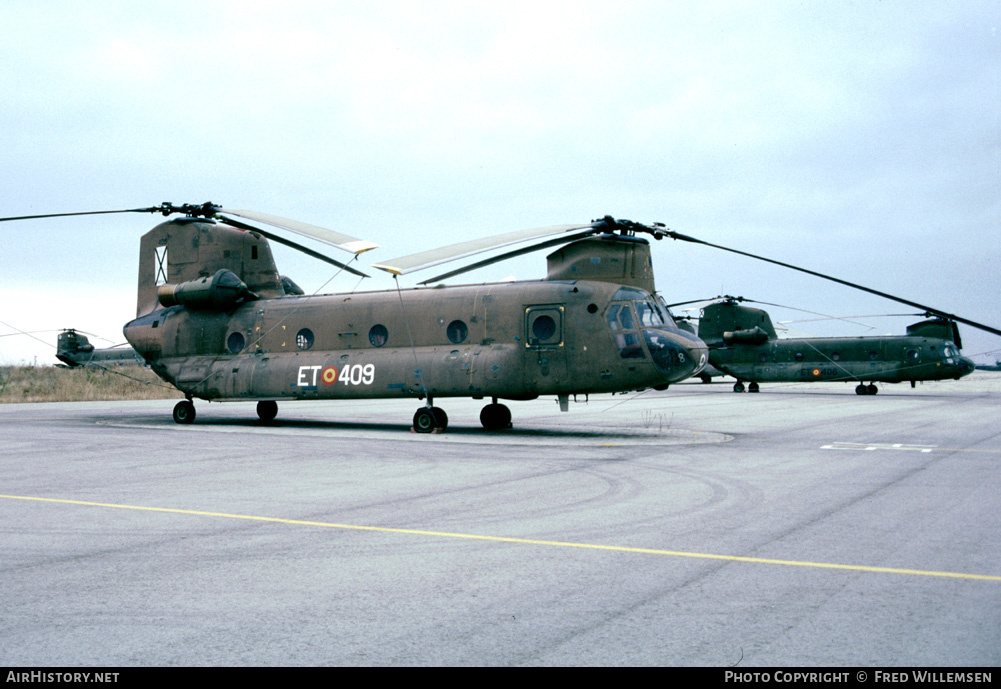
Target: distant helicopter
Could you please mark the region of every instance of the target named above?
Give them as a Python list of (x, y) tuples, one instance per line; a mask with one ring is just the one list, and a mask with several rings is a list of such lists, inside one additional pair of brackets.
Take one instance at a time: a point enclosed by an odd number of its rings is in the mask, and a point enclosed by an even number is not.
[(102, 366), (145, 365), (142, 359), (132, 347), (96, 348), (90, 342), (86, 335), (73, 329), (65, 329), (57, 337), (57, 347), (56, 356), (66, 367), (71, 368), (86, 366)]
[[(588, 223), (532, 229), (470, 241), (372, 265), (396, 276), (511, 245), (533, 243), (425, 280), (425, 286), (510, 257), (559, 246), (548, 258), (548, 274), (542, 280), (308, 296), (277, 272), (268, 240), (276, 241), (360, 276), (365, 273), (245, 221), (270, 225), (317, 239), (356, 256), (378, 245), (301, 222), (251, 211), (225, 209), (211, 203), (177, 206), (165, 203), (147, 208), (0, 218), (4, 221), (116, 213), (184, 214), (150, 229), (140, 241), (137, 318), (124, 326), (126, 339), (160, 377), (186, 394), (172, 412), (177, 424), (195, 421), (194, 400), (257, 400), (258, 418), (268, 423), (277, 417), (277, 400), (411, 398), (426, 401), (414, 414), (413, 430), (424, 433), (445, 430), (449, 418), (433, 401), (444, 396), (491, 400), (480, 412), (480, 422), (488, 431), (511, 427), (511, 411), (498, 400), (528, 400), (551, 394), (567, 412), (570, 397), (664, 388), (700, 372), (709, 359), (705, 342), (678, 327), (655, 288), (649, 242), (640, 235), (698, 243), (774, 263), (899, 301), (905, 300), (821, 274), (677, 233), (658, 223), (648, 225), (606, 216)], [(973, 322), (922, 307), (947, 319)], [(1000, 330), (973, 324), (999, 335)]]
[(876, 382), (896, 383), (937, 380), (958, 379), (974, 371), (974, 362), (960, 355), (961, 340), (957, 323), (941, 318), (928, 319), (908, 326), (906, 336), (800, 338), (778, 339), (768, 312), (741, 304), (744, 298), (727, 296), (702, 308), (697, 333), (709, 348), (710, 365), (735, 378), (734, 392), (744, 392), (746, 382), (749, 392), (759, 392), (759, 383), (841, 381), (857, 383), (855, 390), (858, 395), (877, 395)]

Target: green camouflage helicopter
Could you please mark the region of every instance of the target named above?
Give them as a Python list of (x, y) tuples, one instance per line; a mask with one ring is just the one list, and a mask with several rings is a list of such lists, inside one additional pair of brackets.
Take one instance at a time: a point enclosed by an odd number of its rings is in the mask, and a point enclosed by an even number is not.
[(95, 348), (86, 335), (73, 329), (65, 329), (57, 337), (57, 344), (56, 357), (66, 367), (71, 368), (91, 366), (107, 366), (140, 365), (144, 363), (134, 349), (127, 347)]
[(735, 378), (734, 392), (744, 392), (746, 382), (749, 392), (759, 392), (759, 383), (840, 381), (857, 383), (855, 390), (858, 395), (877, 395), (876, 382), (896, 383), (939, 380), (958, 379), (974, 371), (974, 362), (960, 355), (961, 341), (957, 323), (943, 318), (933, 318), (909, 325), (903, 336), (800, 338), (778, 339), (769, 314), (763, 310), (743, 305), (744, 298), (727, 296), (702, 308), (697, 333), (709, 348), (710, 365)]

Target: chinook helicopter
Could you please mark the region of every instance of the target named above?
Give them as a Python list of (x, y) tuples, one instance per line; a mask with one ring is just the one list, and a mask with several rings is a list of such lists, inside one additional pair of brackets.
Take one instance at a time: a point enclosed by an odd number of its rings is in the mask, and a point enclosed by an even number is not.
[[(160, 223), (141, 238), (136, 319), (123, 326), (126, 339), (159, 376), (186, 394), (172, 412), (176, 423), (194, 422), (194, 400), (258, 400), (257, 411), (262, 421), (274, 420), (280, 400), (407, 398), (426, 400), (414, 415), (413, 428), (420, 433), (446, 429), (449, 417), (434, 401), (448, 396), (491, 400), (479, 414), (482, 427), (493, 430), (511, 427), (511, 411), (498, 400), (526, 400), (553, 394), (566, 412), (571, 396), (666, 387), (697, 372), (708, 358), (702, 341), (677, 327), (655, 294), (648, 240), (634, 236), (646, 226), (607, 218), (592, 223), (510, 233), (506, 244), (558, 235), (543, 246), (566, 245), (549, 256), (549, 272), (544, 280), (449, 287), (403, 289), (308, 296), (277, 272), (268, 240), (279, 241), (361, 276), (362, 272), (243, 221), (252, 220), (316, 238), (356, 255), (377, 245), (303, 223), (249, 211), (224, 210), (211, 204), (178, 207), (165, 205), (122, 212), (184, 213), (184, 217)], [(419, 255), (378, 265), (396, 276), (428, 265)], [(496, 241), (459, 248), (461, 255), (496, 245)], [(445, 259), (437, 252), (433, 265)]]
[(956, 322), (941, 318), (928, 319), (908, 326), (906, 336), (800, 338), (778, 339), (769, 314), (761, 309), (744, 306), (742, 297), (725, 296), (719, 301), (703, 307), (697, 333), (709, 348), (710, 365), (737, 379), (733, 387), (734, 392), (744, 392), (746, 382), (749, 392), (759, 392), (759, 383), (840, 381), (857, 383), (855, 391), (858, 395), (875, 395), (879, 391), (876, 382), (898, 383), (910, 381), (912, 389), (918, 381), (958, 379), (974, 371), (974, 362), (960, 355), (961, 339)]
[(56, 358), (66, 367), (71, 368), (91, 366), (107, 366), (140, 365), (144, 363), (135, 350), (130, 347), (95, 348), (86, 335), (73, 329), (67, 329), (60, 332), (57, 338), (57, 345)]
[(165, 203), (154, 207), (0, 218), (4, 221), (118, 213), (184, 214), (155, 226), (141, 238), (136, 319), (124, 325), (124, 336), (156, 374), (186, 394), (172, 412), (177, 424), (195, 421), (194, 399), (226, 401), (257, 400), (257, 416), (266, 423), (276, 419), (279, 400), (411, 398), (425, 401), (413, 415), (413, 430), (425, 433), (445, 430), (449, 417), (433, 400), (452, 396), (491, 400), (480, 412), (480, 422), (488, 431), (511, 427), (511, 411), (498, 400), (531, 400), (543, 395), (557, 397), (561, 411), (568, 411), (570, 396), (661, 389), (698, 373), (708, 361), (706, 343), (678, 327), (655, 287), (649, 243), (642, 235), (701, 244), (783, 266), (899, 301), (997, 334), (1001, 331), (832, 277), (674, 232), (660, 223), (646, 224), (606, 217), (586, 223), (526, 230), (462, 243), (372, 265), (396, 277), (495, 249), (532, 242), (530, 246), (514, 249), (422, 281), (426, 285), (525, 253), (560, 246), (547, 257), (548, 275), (542, 280), (374, 291), (308, 296), (277, 271), (268, 240), (281, 243), (360, 276), (360, 271), (251, 223), (264, 224), (322, 241), (356, 256), (375, 248), (375, 244), (302, 222), (251, 211), (226, 209), (211, 203), (177, 206)]

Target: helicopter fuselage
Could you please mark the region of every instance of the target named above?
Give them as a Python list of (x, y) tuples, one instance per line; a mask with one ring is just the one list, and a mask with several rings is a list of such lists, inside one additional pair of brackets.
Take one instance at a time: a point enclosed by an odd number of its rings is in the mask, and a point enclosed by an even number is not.
[(703, 308), (698, 333), (709, 344), (711, 365), (738, 379), (735, 391), (743, 391), (743, 381), (749, 381), (753, 392), (761, 382), (796, 382), (851, 381), (860, 383), (855, 392), (862, 394), (876, 394), (875, 382), (898, 383), (959, 378), (973, 371), (973, 362), (959, 355), (959, 331), (954, 323), (940, 319), (927, 320), (907, 326), (908, 334), (902, 336), (803, 338), (778, 339), (768, 312), (745, 306), (729, 299)]
[(953, 342), (937, 338), (910, 336), (885, 336), (881, 337), (799, 338), (784, 340), (772, 340), (760, 345), (737, 344), (713, 349), (709, 357), (713, 365), (739, 380), (758, 382), (863, 381), (893, 383), (950, 379), (957, 379), (973, 371), (973, 362), (961, 356)]
[(540, 396), (617, 392), (666, 386), (695, 374), (708, 360), (705, 345), (696, 337), (679, 329), (649, 294), (632, 287), (587, 280), (533, 281), (310, 296), (287, 296), (250, 301), (226, 312), (180, 306), (158, 309), (125, 325), (125, 336), (160, 376), (190, 396), (206, 399), (305, 399), (465, 397), (522, 400)]

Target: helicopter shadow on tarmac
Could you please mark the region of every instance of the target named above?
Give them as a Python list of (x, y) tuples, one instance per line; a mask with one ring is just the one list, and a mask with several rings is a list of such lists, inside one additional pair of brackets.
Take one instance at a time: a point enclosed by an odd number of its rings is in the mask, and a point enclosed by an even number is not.
[(610, 423), (606, 426), (595, 425), (591, 418), (572, 423), (561, 421), (557, 424), (536, 417), (531, 426), (524, 425), (496, 431), (482, 429), (473, 423), (450, 425), (447, 434), (419, 434), (411, 427), (400, 423), (281, 418), (267, 422), (244, 416), (223, 415), (202, 417), (196, 425), (179, 427), (161, 414), (144, 414), (130, 417), (112, 416), (95, 417), (91, 421), (102, 426), (190, 432), (271, 434), (308, 437), (342, 438), (346, 440), (366, 437), (379, 441), (412, 441), (486, 444), (497, 445), (549, 444), (566, 445), (576, 442), (609, 444), (649, 444), (666, 445), (715, 443), (733, 440), (726, 434), (669, 427), (655, 414), (637, 418), (633, 424)]

